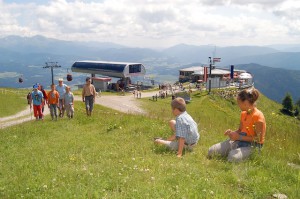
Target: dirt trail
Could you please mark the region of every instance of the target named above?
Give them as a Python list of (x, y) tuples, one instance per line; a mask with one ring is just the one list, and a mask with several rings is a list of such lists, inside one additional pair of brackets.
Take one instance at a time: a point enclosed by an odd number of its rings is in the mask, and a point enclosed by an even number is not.
[[(126, 113), (133, 114), (146, 114), (146, 113), (140, 106), (139, 99), (138, 99), (131, 94), (126, 93), (125, 97), (121, 95), (101, 96), (97, 97), (95, 103), (98, 104)], [(0, 118), (0, 129), (1, 129), (18, 124), (35, 119), (33, 115), (33, 110), (30, 110), (28, 106), (26, 109), (14, 115), (6, 117)], [(157, 90), (156, 92), (142, 92), (141, 96), (142, 98), (149, 97), (154, 96), (152, 95), (158, 94)], [(82, 100), (81, 96), (75, 96), (75, 100), (78, 101), (82, 101)], [(49, 110), (46, 106), (45, 109), (44, 115), (48, 115), (49, 114)]]
[[(31, 110), (28, 105), (27, 108), (24, 110), (14, 115), (6, 117), (0, 118), (0, 129), (2, 129), (11, 126), (19, 124), (27, 121), (34, 120), (35, 120), (35, 118), (33, 114), (33, 107)], [(48, 115), (49, 113), (49, 109), (46, 107), (45, 106), (44, 115)]]
[[(125, 113), (134, 114), (146, 114), (146, 112), (142, 109), (139, 100), (141, 99), (138, 99), (131, 94), (126, 93), (125, 97), (121, 95), (113, 96), (102, 96), (96, 97), (95, 103), (100, 105), (114, 109)], [(154, 95), (158, 93), (159, 92), (142, 92), (141, 96), (142, 98), (151, 97)], [(78, 101), (82, 101), (82, 97), (80, 96), (75, 96), (75, 100)]]

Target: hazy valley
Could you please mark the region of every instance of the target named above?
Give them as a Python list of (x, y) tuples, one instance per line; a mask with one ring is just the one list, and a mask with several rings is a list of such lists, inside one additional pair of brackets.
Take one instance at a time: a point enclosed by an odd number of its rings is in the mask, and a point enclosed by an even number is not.
[[(40, 36), (30, 37), (30, 38), (14, 36), (10, 36), (5, 38), (0, 39), (0, 87), (30, 87), (33, 83), (38, 82), (47, 85), (51, 83), (50, 69), (44, 69), (45, 62), (51, 61), (58, 62), (62, 67), (54, 70), (55, 77), (65, 77), (72, 64), (76, 61), (81, 60), (122, 61), (129, 62), (141, 62), (146, 66), (147, 72), (147, 76), (153, 78), (157, 83), (170, 82), (175, 82), (178, 78), (178, 70), (185, 67), (206, 64), (208, 63), (208, 57), (221, 57), (221, 61), (216, 67), (227, 68), (231, 65), (235, 65), (236, 68), (245, 69), (254, 75), (255, 86), (263, 93), (270, 98), (279, 102), (287, 92), (290, 92), (295, 100), (300, 99), (300, 45), (247, 46), (237, 46), (221, 47), (209, 45), (197, 46), (181, 44), (165, 49), (158, 50), (143, 48), (133, 48), (111, 43), (87, 42), (74, 42), (51, 39)], [(74, 79), (71, 84), (78, 84), (83, 82), (85, 74), (73, 73)], [(20, 84), (16, 81), (21, 75), (24, 79), (24, 83)]]

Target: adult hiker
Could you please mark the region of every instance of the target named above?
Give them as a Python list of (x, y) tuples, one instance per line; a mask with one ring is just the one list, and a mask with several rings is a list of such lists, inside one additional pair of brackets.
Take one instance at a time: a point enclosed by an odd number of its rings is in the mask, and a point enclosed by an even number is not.
[(94, 85), (91, 84), (91, 78), (89, 77), (86, 78), (86, 83), (83, 87), (82, 94), (82, 99), (84, 103), (85, 101), (86, 111), (87, 116), (91, 116), (93, 109), (94, 104), (96, 95), (96, 91)]
[(59, 107), (58, 105), (59, 113), (59, 117), (63, 117), (64, 115), (63, 97), (66, 91), (66, 89), (67, 85), (63, 83), (63, 79), (61, 78), (58, 79), (59, 84), (56, 86), (56, 90), (59, 94)]
[(44, 110), (45, 104), (48, 99), (48, 97), (46, 91), (45, 91), (43, 86), (40, 84), (37, 85), (39, 86), (38, 89), (39, 90), (43, 93), (44, 101), (43, 99), (42, 109), (42, 113), (44, 113)]

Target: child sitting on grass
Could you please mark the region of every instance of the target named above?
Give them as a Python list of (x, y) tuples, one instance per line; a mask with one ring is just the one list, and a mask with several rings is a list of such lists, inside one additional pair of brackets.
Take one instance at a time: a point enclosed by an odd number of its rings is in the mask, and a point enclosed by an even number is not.
[(266, 122), (263, 113), (257, 109), (255, 103), (259, 97), (259, 93), (257, 89), (253, 88), (243, 90), (238, 94), (237, 101), (238, 105), (241, 110), (240, 123), (238, 130), (233, 131), (229, 129), (225, 131), (224, 135), (229, 137), (229, 139), (223, 142), (215, 144), (209, 148), (208, 155), (209, 159), (216, 154), (227, 157), (228, 161), (233, 162), (239, 162), (249, 157), (252, 151), (256, 146), (260, 149), (263, 145), (266, 131)]
[(172, 99), (171, 106), (173, 115), (176, 116), (176, 120), (171, 120), (169, 121), (169, 125), (172, 130), (175, 133), (166, 140), (164, 140), (160, 138), (156, 138), (154, 142), (158, 144), (162, 144), (165, 145), (172, 150), (177, 150), (177, 157), (181, 157), (183, 152), (183, 148), (191, 150), (197, 143), (200, 137), (198, 130), (197, 124), (193, 119), (186, 111), (186, 104), (184, 99), (179, 97), (178, 97), (173, 100)]

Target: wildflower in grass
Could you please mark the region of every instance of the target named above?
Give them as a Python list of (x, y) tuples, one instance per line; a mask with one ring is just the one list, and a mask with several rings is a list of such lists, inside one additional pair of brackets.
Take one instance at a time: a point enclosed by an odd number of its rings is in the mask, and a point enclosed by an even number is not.
[(74, 161), (76, 161), (76, 157), (73, 153), (71, 156), (70, 154), (69, 160), (73, 162)]

